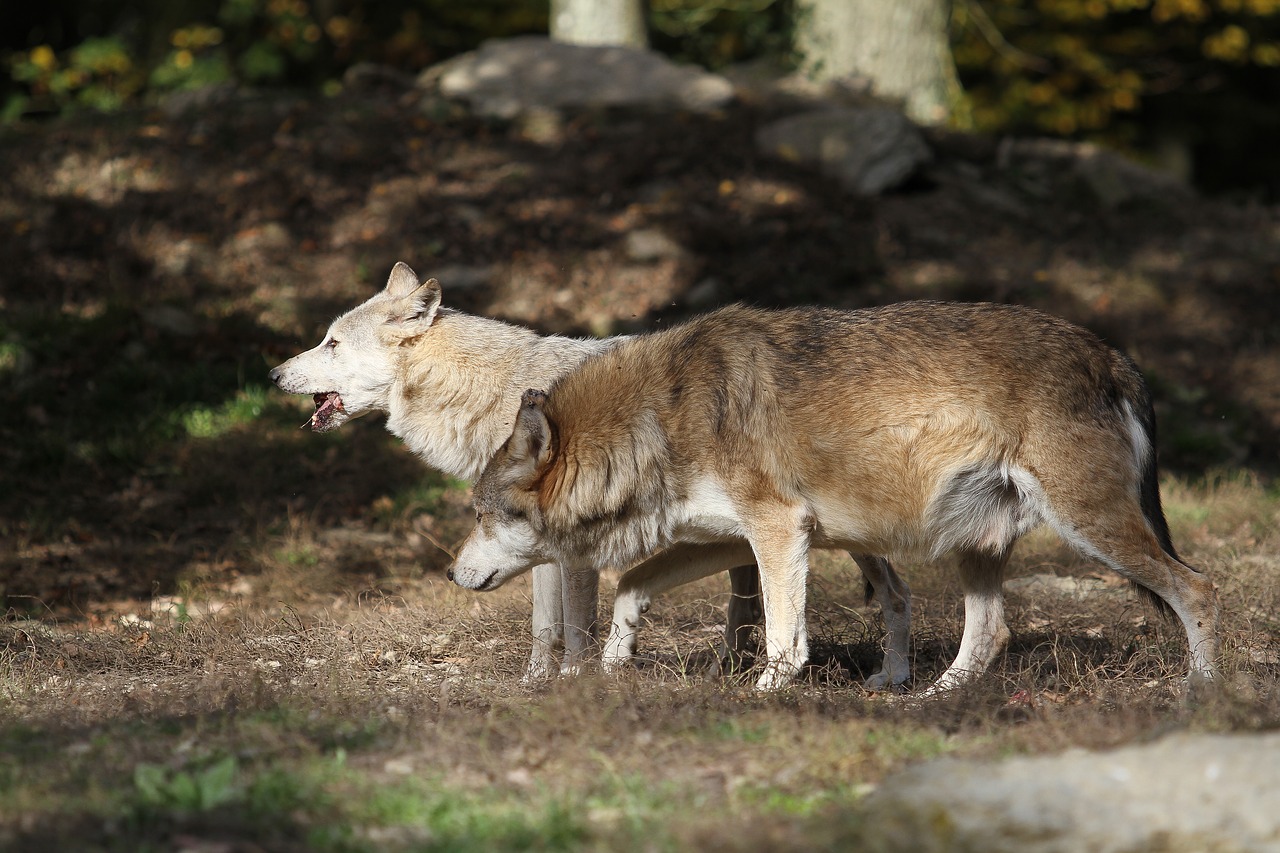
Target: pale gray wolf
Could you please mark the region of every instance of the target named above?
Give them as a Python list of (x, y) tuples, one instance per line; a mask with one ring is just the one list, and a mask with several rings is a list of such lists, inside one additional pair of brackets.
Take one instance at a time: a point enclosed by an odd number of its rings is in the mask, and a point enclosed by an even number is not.
[[(625, 339), (585, 340), (538, 335), (527, 329), (441, 307), (442, 291), (435, 279), (422, 282), (408, 265), (397, 263), (382, 291), (334, 321), (319, 344), (270, 371), (270, 378), (285, 392), (312, 395), (316, 407), (309, 424), (317, 431), (330, 431), (367, 412), (386, 413), (386, 428), (428, 465), (459, 478), (474, 479), (510, 434), (524, 388), (550, 385), (589, 357), (606, 351)], [(688, 579), (730, 569), (732, 588), (722, 658), (731, 661), (747, 652), (760, 616), (757, 576), (749, 550), (739, 543), (736, 547), (690, 545), (674, 549), (647, 571), (659, 580), (641, 587), (621, 588), (614, 622), (626, 631), (611, 638), (610, 664), (621, 662), (634, 647), (640, 616), (654, 595)], [(533, 680), (558, 670), (571, 671), (578, 667), (594, 636), (598, 576), (595, 570), (565, 573), (555, 564), (533, 567), (533, 648), (525, 678)], [(909, 677), (910, 592), (885, 559), (858, 554), (857, 559), (886, 618), (885, 663), (867, 682), (873, 689), (904, 683)], [(564, 645), (564, 664), (556, 661), (556, 650)]]
[(1188, 637), (1192, 676), (1212, 676), (1217, 654), (1217, 595), (1212, 581), (1177, 557), (1162, 510), (1157, 476), (1154, 415), (1147, 389), (1132, 360), (1080, 327), (1037, 311), (1016, 306), (918, 302), (865, 310), (724, 308), (669, 330), (627, 340), (587, 360), (545, 392), (526, 391), (513, 431), (474, 486), (477, 523), (458, 554), (450, 576), (466, 589), (489, 590), (541, 562), (577, 567), (632, 564), (684, 541), (705, 544), (748, 542), (759, 568), (765, 618), (766, 662), (759, 689), (788, 684), (808, 657), (805, 606), (809, 549), (815, 547), (929, 558), (956, 552), (967, 612), (960, 653), (935, 686), (942, 690), (987, 667), (1008, 641), (1000, 586), (1013, 543), (1032, 528), (1046, 523), (1073, 547), (1119, 573), (1179, 617)]

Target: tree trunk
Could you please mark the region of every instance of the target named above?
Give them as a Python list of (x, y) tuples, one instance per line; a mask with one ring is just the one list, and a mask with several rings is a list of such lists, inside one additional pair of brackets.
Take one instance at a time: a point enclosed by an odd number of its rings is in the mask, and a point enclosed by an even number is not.
[(866, 78), (875, 96), (904, 103), (905, 113), (917, 123), (934, 125), (947, 121), (953, 99), (960, 92), (948, 36), (950, 0), (796, 0), (796, 46), (801, 56), (801, 68), (815, 80), (831, 80), (850, 77)]
[(570, 43), (592, 45), (617, 45), (644, 48), (648, 46), (644, 0), (552, 0), (550, 12), (550, 34), (553, 40)]

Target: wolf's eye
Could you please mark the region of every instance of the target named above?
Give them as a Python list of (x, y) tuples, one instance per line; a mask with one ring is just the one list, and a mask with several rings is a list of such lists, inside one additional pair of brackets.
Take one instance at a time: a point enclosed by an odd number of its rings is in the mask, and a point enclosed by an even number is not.
[(330, 350), (334, 350), (338, 344), (338, 340), (331, 340), (326, 344), (326, 348)]
[(511, 510), (509, 513), (510, 518), (513, 520), (523, 520), (527, 518), (527, 514), (525, 512), (518, 510)]

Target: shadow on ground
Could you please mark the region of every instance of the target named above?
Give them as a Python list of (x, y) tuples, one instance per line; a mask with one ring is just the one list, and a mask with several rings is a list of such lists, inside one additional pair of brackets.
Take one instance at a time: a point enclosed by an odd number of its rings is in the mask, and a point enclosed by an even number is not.
[[(517, 126), (421, 111), (405, 93), (370, 93), (327, 99), (247, 94), (224, 109), (181, 116), (142, 112), (4, 130), (0, 155), (16, 168), (0, 189), (0, 261), (6, 270), (0, 326), (0, 378), (8, 388), (9, 416), (0, 425), (0, 590), (12, 612), (83, 618), (194, 583), (224, 584), (253, 573), (300, 527), (404, 532), (425, 509), (462, 518), (464, 507), (412, 498), (448, 485), (419, 466), (371, 418), (327, 437), (299, 430), (309, 408), (268, 387), (267, 369), (316, 341), (330, 317), (374, 293), (396, 259), (442, 279), (448, 304), (555, 331), (589, 334), (655, 328), (721, 303), (865, 305), (907, 298), (989, 299), (1037, 305), (1085, 323), (1138, 357), (1156, 390), (1166, 468), (1195, 475), (1219, 466), (1273, 473), (1280, 428), (1280, 252), (1276, 211), (1194, 199), (1177, 208), (1134, 205), (1115, 208), (999, 167), (990, 141), (939, 135), (933, 170), (900, 193), (877, 199), (852, 198), (824, 178), (755, 153), (752, 133), (770, 114), (738, 105), (715, 117), (599, 113), (567, 117), (553, 143), (534, 143)], [(666, 238), (654, 252), (635, 242), (637, 232)], [(371, 583), (377, 567), (357, 564), (354, 574)], [(839, 652), (860, 671), (865, 653)]]

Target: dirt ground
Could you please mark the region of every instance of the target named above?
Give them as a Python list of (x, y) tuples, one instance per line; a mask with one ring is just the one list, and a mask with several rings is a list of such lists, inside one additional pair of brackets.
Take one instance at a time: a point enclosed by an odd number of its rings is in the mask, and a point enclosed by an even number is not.
[[(331, 438), (297, 433), (306, 409), (267, 387), (266, 370), (317, 340), (329, 318), (373, 293), (397, 259), (442, 280), (448, 304), (553, 331), (586, 334), (654, 328), (719, 303), (863, 305), (917, 297), (1011, 301), (1040, 306), (1086, 324), (1135, 355), (1157, 391), (1164, 469), (1194, 476), (1219, 467), (1275, 473), (1280, 414), (1280, 211), (1190, 197), (1106, 207), (1058, 174), (1000, 167), (992, 140), (939, 136), (936, 163), (906, 189), (879, 199), (860, 199), (798, 166), (761, 158), (751, 140), (769, 110), (744, 104), (716, 116), (592, 114), (566, 117), (549, 133), (518, 124), (483, 123), (412, 91), (373, 91), (328, 99), (255, 94), (228, 97), (182, 113), (157, 111), (9, 129), (0, 138), (0, 266), (3, 270), (0, 366), (10, 401), (0, 434), (3, 593), (17, 610), (91, 620), (108, 602), (174, 592), (181, 582), (254, 573), (243, 559), (247, 540), (305, 519), (320, 529), (376, 527), (425, 474), (370, 420)], [(636, 232), (662, 237), (656, 250), (634, 241)]]
[[(517, 681), (527, 648), (528, 584), (483, 598), (445, 582), (446, 550), (468, 530), (467, 487), (425, 470), (371, 417), (324, 436), (302, 429), (312, 405), (269, 387), (268, 369), (318, 341), (330, 318), (374, 293), (398, 259), (443, 282), (446, 304), (555, 332), (597, 334), (653, 329), (724, 302), (858, 306), (911, 298), (1011, 301), (1041, 307), (1085, 324), (1135, 356), (1155, 391), (1171, 526), (1188, 557), (1222, 577), (1230, 668), (1252, 686), (1189, 724), (1230, 730), (1274, 726), (1280, 356), (1280, 209), (1176, 194), (1109, 204), (1053, 165), (1002, 164), (996, 141), (935, 133), (935, 162), (908, 186), (877, 199), (856, 198), (801, 166), (760, 157), (751, 137), (778, 109), (745, 102), (716, 115), (597, 113), (565, 116), (547, 126), (479, 121), (422, 93), (386, 88), (325, 99), (259, 92), (214, 98), (194, 109), (138, 112), (0, 130), (0, 380), (8, 416), (0, 421), (0, 595), (7, 610), (2, 659), (15, 679), (1, 737), (18, 764), (0, 763), (0, 803), (30, 807), (31, 821), (0, 817), (0, 838), (67, 838), (56, 812), (12, 794), (27, 749), (60, 755), (67, 784), (152, 791), (133, 765), (169, 761), (173, 786), (188, 772), (172, 758), (198, 735), (238, 756), (243, 772), (261, 755), (352, 755), (374, 778), (401, 780), (403, 752), (465, 792), (496, 785), (516, 802), (556, 771), (550, 790), (580, 796), (594, 770), (555, 753), (587, 692), (608, 710), (583, 734), (583, 754), (620, 762), (592, 839), (644, 838), (630, 816), (630, 775), (653, 784), (652, 754), (690, 761), (674, 790), (758, 824), (781, 809), (799, 821), (777, 843), (816, 839), (831, 777), (876, 779), (902, 762), (938, 753), (1119, 743), (1188, 720), (1175, 695), (1184, 642), (1085, 562), (1039, 538), (1020, 550), (1012, 574), (1083, 577), (1101, 597), (1083, 608), (1012, 597), (1013, 649), (976, 703), (905, 712), (866, 702), (855, 685), (878, 655), (879, 627), (849, 577), (828, 567), (814, 573), (810, 691), (773, 701), (689, 684), (715, 642), (727, 589), (715, 578), (658, 607), (642, 645), (650, 656), (633, 681), (521, 694)], [(944, 566), (906, 572), (920, 602), (913, 650), (921, 682), (945, 668), (959, 638), (960, 601)], [(695, 823), (676, 840), (755, 850), (773, 837)], [(296, 709), (297, 741), (238, 729), (280, 705)], [(617, 757), (617, 727), (652, 721)], [(799, 714), (816, 733), (800, 744), (782, 722)], [(835, 744), (861, 743), (853, 776)], [(744, 759), (734, 749), (760, 739), (766, 758)], [(988, 726), (1051, 719), (1014, 735)], [(788, 764), (796, 750), (822, 758), (800, 771)], [(951, 741), (977, 716), (984, 718), (973, 740)], [(311, 849), (267, 842), (218, 849)], [(351, 717), (383, 721), (367, 739)], [(500, 728), (510, 718), (528, 729), (524, 740)], [(300, 827), (323, 816), (296, 805)], [(143, 744), (121, 758), (115, 737)], [(90, 770), (113, 756), (126, 771)]]

